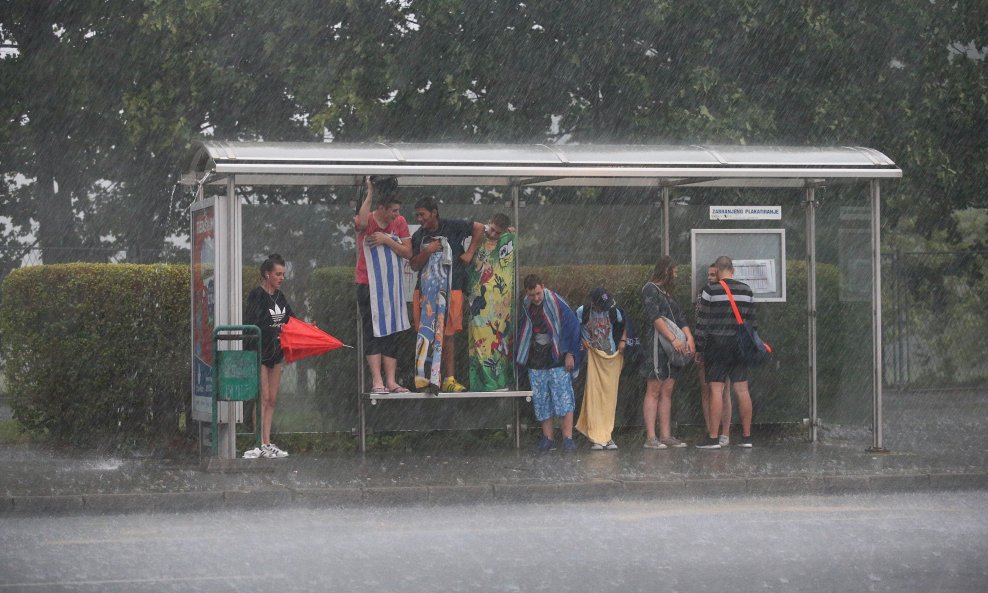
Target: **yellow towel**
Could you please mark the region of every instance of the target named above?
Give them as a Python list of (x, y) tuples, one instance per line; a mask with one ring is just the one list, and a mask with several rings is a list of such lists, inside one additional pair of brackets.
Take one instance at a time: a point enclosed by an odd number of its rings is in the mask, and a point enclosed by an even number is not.
[(623, 353), (608, 355), (598, 349), (589, 348), (587, 358), (586, 385), (580, 413), (576, 428), (593, 442), (603, 444), (611, 440), (614, 426), (617, 397), (620, 376), (623, 365)]

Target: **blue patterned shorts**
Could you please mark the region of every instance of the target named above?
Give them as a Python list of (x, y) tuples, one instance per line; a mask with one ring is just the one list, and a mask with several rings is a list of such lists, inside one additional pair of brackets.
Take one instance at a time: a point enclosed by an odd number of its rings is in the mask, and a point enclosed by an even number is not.
[(575, 398), (570, 375), (563, 366), (549, 369), (529, 369), (529, 377), (533, 393), (532, 397), (536, 419), (541, 422), (554, 417), (561, 417), (575, 410)]

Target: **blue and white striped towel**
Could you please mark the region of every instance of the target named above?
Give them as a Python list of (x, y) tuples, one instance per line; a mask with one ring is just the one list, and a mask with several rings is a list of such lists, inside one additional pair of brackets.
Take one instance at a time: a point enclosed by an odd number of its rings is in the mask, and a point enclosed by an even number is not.
[[(393, 250), (386, 246), (374, 246), (367, 242), (364, 246), (364, 254), (367, 267), (374, 337), (385, 336), (409, 329), (411, 325), (408, 318), (407, 308), (404, 296), (404, 280), (402, 272), (402, 260)], [(392, 235), (393, 239), (398, 240), (398, 237)]]

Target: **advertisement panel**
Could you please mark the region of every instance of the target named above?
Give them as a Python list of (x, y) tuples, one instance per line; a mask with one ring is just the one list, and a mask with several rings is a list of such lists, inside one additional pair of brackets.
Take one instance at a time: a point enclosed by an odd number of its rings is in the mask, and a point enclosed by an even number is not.
[(192, 419), (210, 423), (212, 408), (212, 332), (215, 325), (215, 288), (216, 258), (215, 215), (214, 200), (210, 198), (193, 205), (192, 210), (191, 248), (192, 294), (192, 359)]

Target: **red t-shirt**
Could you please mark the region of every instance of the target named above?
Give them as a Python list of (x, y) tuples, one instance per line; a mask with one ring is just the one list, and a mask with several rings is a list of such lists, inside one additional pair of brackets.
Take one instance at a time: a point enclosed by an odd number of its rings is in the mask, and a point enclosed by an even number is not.
[(368, 224), (366, 229), (357, 235), (358, 255), (356, 266), (355, 282), (358, 284), (368, 284), (369, 282), (365, 257), (364, 254), (364, 248), (367, 237), (376, 232), (381, 231), (407, 241), (410, 236), (410, 232), (406, 221), (404, 217), (400, 215), (395, 218), (386, 228), (381, 228), (372, 213), (368, 217)]

